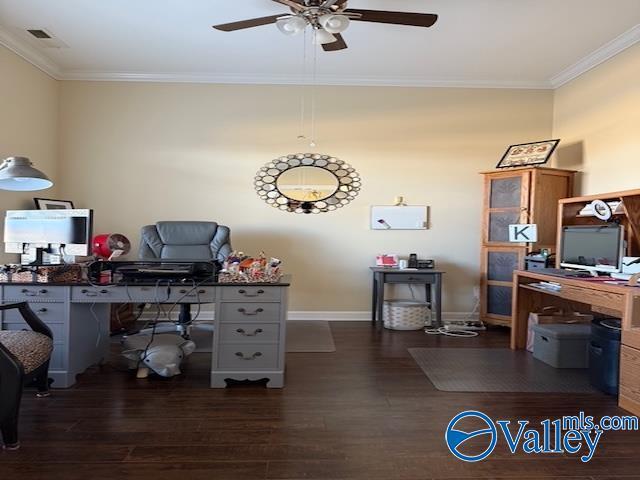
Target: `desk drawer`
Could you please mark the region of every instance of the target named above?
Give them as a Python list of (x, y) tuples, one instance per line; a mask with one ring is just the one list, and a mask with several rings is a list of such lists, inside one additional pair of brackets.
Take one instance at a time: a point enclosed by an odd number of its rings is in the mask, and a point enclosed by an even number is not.
[(224, 344), (219, 347), (218, 358), (218, 368), (222, 370), (248, 371), (265, 370), (274, 370), (278, 368), (278, 345), (260, 344)]
[(385, 283), (416, 283), (420, 284), (435, 283), (436, 279), (436, 274), (409, 273), (405, 274), (396, 273), (392, 274), (385, 274)]
[[(620, 401), (622, 406), (625, 399), (635, 405), (640, 405), (640, 350), (623, 345), (621, 346), (620, 367)], [(635, 410), (635, 414), (639, 413)]]
[[(66, 334), (66, 328), (65, 324), (59, 323), (50, 323), (46, 323), (50, 329), (52, 333), (54, 342), (65, 342), (67, 337)], [(23, 330), (32, 331), (30, 327), (24, 321), (10, 322), (5, 320), (2, 325), (2, 329), (5, 330), (19, 331)]]
[(174, 303), (176, 302), (181, 303), (215, 303), (216, 289), (215, 287), (207, 286), (194, 287), (190, 285), (184, 286), (172, 286), (169, 298), (169, 302)]
[(80, 286), (76, 287), (72, 287), (71, 296), (73, 303), (101, 303), (120, 302), (125, 303), (130, 301), (127, 293), (124, 287), (103, 287)]
[(221, 323), (219, 330), (219, 343), (251, 344), (262, 343), (278, 343), (280, 331), (280, 324), (256, 323)]
[[(42, 321), (48, 325), (52, 323), (65, 323), (65, 303), (43, 303), (29, 302), (29, 306)], [(24, 323), (24, 320), (18, 309), (4, 311), (4, 323)]]
[(279, 302), (281, 299), (281, 287), (265, 287), (243, 286), (235, 286), (224, 286), (220, 287), (222, 301), (270, 302)]
[(225, 323), (259, 323), (264, 322), (279, 323), (280, 319), (280, 303), (239, 303), (222, 303), (219, 310), (221, 314), (220, 322)]
[(589, 304), (614, 310), (621, 312), (624, 310), (624, 296), (620, 294), (570, 285), (564, 284), (559, 292), (563, 298), (570, 300)]
[(35, 301), (42, 302), (60, 302), (64, 301), (68, 293), (68, 287), (41, 285), (9, 285), (4, 287), (4, 302), (20, 302), (24, 301), (31, 302)]

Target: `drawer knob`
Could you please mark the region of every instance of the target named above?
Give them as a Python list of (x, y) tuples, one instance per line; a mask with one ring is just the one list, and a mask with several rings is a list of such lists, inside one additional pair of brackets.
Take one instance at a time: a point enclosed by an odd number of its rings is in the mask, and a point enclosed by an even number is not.
[(47, 290), (45, 289), (40, 289), (38, 293), (42, 294), (46, 294), (47, 292)]
[(239, 312), (246, 316), (253, 316), (258, 315), (258, 314), (263, 312), (265, 310), (262, 308), (257, 308), (254, 312), (250, 312), (246, 311), (247, 310), (243, 308), (239, 308), (238, 311)]
[(94, 291), (86, 290), (88, 289), (84, 289), (80, 291), (82, 292), (81, 293), (86, 295), (88, 297), (94, 297), (98, 295), (98, 293)]
[(41, 308), (36, 311), (39, 313), (45, 313), (49, 310), (46, 308)]
[(238, 333), (244, 336), (249, 337), (257, 336), (258, 334), (263, 333), (263, 329), (259, 328), (254, 330), (254, 332), (252, 333), (247, 333), (244, 329), (240, 328), (239, 328), (235, 331)]
[(238, 291), (238, 292), (246, 297), (257, 297), (265, 293), (265, 291), (261, 289), (256, 291), (256, 293), (255, 294), (251, 294), (246, 291), (247, 290), (242, 289)]
[(257, 358), (262, 356), (262, 353), (260, 352), (255, 352), (253, 355), (249, 356), (245, 356), (245, 354), (241, 352), (236, 352), (235, 355), (243, 360), (245, 360), (249, 361), (257, 359)]

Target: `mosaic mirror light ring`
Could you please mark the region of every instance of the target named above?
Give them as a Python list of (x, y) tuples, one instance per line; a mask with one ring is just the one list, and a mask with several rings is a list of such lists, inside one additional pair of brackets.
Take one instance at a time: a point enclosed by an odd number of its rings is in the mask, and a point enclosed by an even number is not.
[[(342, 160), (329, 155), (306, 153), (299, 153), (280, 157), (269, 162), (258, 171), (254, 179), (254, 185), (258, 196), (268, 204), (277, 209), (288, 212), (302, 214), (318, 214), (334, 211), (345, 206), (355, 199), (361, 188), (361, 178), (355, 169)], [(326, 192), (327, 187), (333, 188), (333, 185), (321, 185), (312, 191), (313, 185), (306, 186), (301, 182), (302, 193), (290, 190), (288, 195), (301, 195), (296, 199), (283, 193), (279, 187), (278, 181), (286, 172), (290, 173), (298, 168), (303, 169), (310, 169), (317, 168), (331, 175), (332, 181), (335, 185), (335, 190)]]

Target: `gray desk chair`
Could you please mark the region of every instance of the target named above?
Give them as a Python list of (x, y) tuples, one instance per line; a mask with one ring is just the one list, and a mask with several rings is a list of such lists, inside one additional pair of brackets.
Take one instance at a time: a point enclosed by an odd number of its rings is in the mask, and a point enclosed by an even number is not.
[[(215, 222), (189, 221), (163, 221), (155, 224), (144, 226), (141, 231), (141, 238), (139, 256), (140, 260), (156, 260), (160, 259), (193, 261), (216, 260), (222, 263), (232, 252), (230, 241), (230, 229)], [(181, 304), (178, 331), (183, 332), (191, 322), (190, 304)]]

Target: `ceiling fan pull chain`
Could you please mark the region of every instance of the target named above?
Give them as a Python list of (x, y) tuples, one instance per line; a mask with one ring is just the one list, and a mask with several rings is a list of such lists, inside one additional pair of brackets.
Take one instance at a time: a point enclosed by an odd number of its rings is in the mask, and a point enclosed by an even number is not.
[(301, 86), (300, 85), (301, 96), (300, 103), (301, 107), (300, 132), (297, 138), (301, 140), (306, 139), (305, 130), (306, 104), (307, 75), (307, 30), (305, 28), (303, 38), (303, 58)]
[[(311, 138), (310, 147), (315, 149), (316, 145), (316, 98), (317, 74), (317, 54), (319, 46), (314, 43), (313, 50), (313, 63), (312, 84), (311, 107)], [(314, 35), (318, 34), (314, 28)]]

